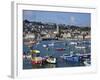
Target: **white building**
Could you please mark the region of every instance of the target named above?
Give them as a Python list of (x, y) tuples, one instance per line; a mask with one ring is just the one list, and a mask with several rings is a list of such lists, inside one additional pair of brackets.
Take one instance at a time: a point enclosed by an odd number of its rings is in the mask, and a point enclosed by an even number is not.
[(91, 39), (91, 36), (90, 35), (86, 35), (85, 38), (86, 39)]
[(71, 38), (71, 33), (64, 33), (63, 36), (64, 39)]
[(25, 39), (34, 39), (35, 38), (35, 34), (33, 33), (29, 33), (31, 34), (26, 34), (24, 38)]

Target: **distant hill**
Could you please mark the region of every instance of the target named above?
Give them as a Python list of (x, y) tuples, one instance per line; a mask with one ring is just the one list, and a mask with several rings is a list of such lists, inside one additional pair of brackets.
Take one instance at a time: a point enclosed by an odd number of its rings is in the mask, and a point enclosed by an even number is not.
[(24, 20), (23, 23), (30, 24), (31, 22), (32, 25), (36, 25), (39, 26), (37, 25), (43, 26), (47, 28), (48, 27), (49, 28), (53, 28), (54, 26), (54, 28), (58, 26), (61, 28), (59, 29), (74, 29), (72, 30), (76, 29), (79, 29), (83, 31), (87, 31), (92, 29), (91, 28), (90, 26), (81, 26), (71, 25), (59, 24), (58, 25), (55, 23), (47, 23), (37, 22), (33, 21), (33, 23), (32, 21)]

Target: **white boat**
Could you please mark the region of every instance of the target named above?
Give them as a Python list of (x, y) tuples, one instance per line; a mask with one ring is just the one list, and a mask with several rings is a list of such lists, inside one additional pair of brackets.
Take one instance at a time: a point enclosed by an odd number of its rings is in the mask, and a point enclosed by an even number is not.
[(70, 45), (77, 45), (77, 42), (70, 42)]
[(90, 66), (90, 60), (86, 60), (83, 62), (85, 66)]
[(48, 46), (54, 46), (54, 43), (50, 43), (52, 44), (48, 44)]
[(46, 48), (48, 46), (44, 44), (43, 47)]
[(47, 63), (50, 63), (55, 64), (56, 62), (56, 58), (52, 57), (48, 57), (46, 60)]
[(26, 58), (27, 59), (31, 59), (31, 55), (23, 55), (24, 60)]
[(75, 46), (75, 48), (80, 49), (85, 49), (85, 46)]

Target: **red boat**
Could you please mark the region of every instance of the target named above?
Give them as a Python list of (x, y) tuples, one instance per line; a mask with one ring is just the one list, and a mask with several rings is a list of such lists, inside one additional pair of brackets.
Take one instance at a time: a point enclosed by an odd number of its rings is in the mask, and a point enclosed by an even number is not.
[(42, 61), (32, 61), (32, 64), (42, 64)]
[(32, 58), (31, 62), (33, 63), (31, 64), (42, 64), (42, 58), (40, 57), (36, 57)]
[(64, 48), (57, 48), (54, 50), (60, 51), (64, 51), (66, 49)]

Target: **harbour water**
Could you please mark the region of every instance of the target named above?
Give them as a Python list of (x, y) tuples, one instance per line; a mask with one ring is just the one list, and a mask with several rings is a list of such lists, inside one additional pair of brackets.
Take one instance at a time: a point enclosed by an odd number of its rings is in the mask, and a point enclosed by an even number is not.
[[(40, 55), (41, 57), (48, 56), (53, 56), (57, 58), (57, 63), (55, 64), (51, 64), (47, 63), (49, 64), (45, 64), (39, 65), (41, 64), (35, 65), (37, 64), (33, 65), (32, 65), (30, 60), (24, 58), (23, 61), (23, 69), (28, 69), (43, 68), (53, 68), (68, 67), (74, 67), (85, 66), (85, 64), (81, 62), (69, 62), (61, 58), (62, 55), (65, 54), (78, 54), (76, 53), (82, 54), (91, 53), (91, 44), (90, 40), (68, 40), (64, 41), (56, 40), (48, 40), (44, 41), (41, 41), (38, 43), (32, 46), (31, 49), (35, 50), (39, 50), (40, 51)], [(30, 48), (31, 47), (29, 47), (25, 45), (24, 44), (23, 51), (23, 52), (27, 54), (28, 52), (29, 54)], [(84, 48), (76, 48), (76, 46), (84, 46)], [(55, 49), (60, 48), (65, 49), (60, 51)]]

